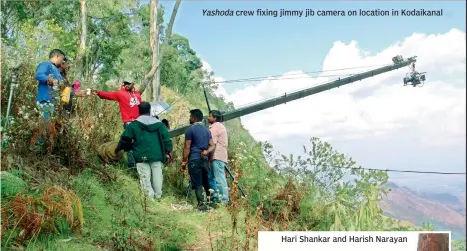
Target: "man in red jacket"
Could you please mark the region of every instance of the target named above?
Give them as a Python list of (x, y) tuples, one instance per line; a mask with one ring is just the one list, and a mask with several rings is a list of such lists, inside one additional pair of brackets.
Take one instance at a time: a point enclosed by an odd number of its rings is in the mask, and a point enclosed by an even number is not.
[[(99, 98), (118, 102), (119, 106), (124, 129), (132, 122), (139, 117), (139, 112), (138, 105), (142, 102), (141, 95), (137, 90), (136, 92), (134, 85), (135, 85), (133, 80), (128, 79), (124, 81), (122, 86), (121, 86), (120, 90), (112, 92), (106, 92), (95, 90), (93, 88), (93, 93), (97, 95)], [(128, 154), (128, 167), (135, 167), (135, 163), (131, 150)]]

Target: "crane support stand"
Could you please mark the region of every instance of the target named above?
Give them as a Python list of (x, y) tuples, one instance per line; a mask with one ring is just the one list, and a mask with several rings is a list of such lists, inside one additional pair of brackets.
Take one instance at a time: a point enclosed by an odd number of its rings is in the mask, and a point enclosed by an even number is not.
[[(229, 168), (226, 166), (225, 165), (225, 169), (229, 175), (232, 180), (232, 183), (235, 179)], [(241, 188), (240, 184), (237, 184), (237, 186), (239, 190), (242, 194), (243, 197), (246, 197), (246, 195), (242, 188)]]

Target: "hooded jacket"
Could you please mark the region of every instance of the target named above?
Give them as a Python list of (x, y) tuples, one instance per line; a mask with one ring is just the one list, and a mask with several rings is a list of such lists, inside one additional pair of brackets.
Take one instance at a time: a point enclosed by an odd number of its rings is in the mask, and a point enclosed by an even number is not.
[(122, 121), (125, 123), (134, 121), (139, 115), (138, 105), (141, 103), (141, 94), (134, 90), (129, 92), (122, 86), (120, 90), (112, 92), (108, 92), (98, 91), (97, 94), (101, 99), (116, 101), (120, 104), (119, 105)]
[(146, 115), (141, 115), (134, 122), (130, 123), (122, 135), (119, 144), (119, 148), (126, 151), (133, 150), (133, 155), (135, 159), (136, 163), (149, 162), (158, 162), (156, 161), (166, 162), (166, 154), (172, 151), (172, 141), (164, 124), (159, 120), (153, 117)]

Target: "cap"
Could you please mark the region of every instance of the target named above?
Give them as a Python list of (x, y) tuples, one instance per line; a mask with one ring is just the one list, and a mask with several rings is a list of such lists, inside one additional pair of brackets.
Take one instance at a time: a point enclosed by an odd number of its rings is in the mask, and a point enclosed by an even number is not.
[(124, 79), (123, 83), (125, 84), (126, 83), (131, 84), (135, 84), (135, 80), (133, 78), (129, 77), (128, 77)]

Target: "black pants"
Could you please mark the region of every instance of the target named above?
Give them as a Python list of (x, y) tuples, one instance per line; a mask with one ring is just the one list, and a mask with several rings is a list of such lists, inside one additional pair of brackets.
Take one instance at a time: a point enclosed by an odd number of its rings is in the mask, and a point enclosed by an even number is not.
[(206, 195), (209, 195), (209, 187), (210, 189), (208, 178), (209, 169), (209, 165), (207, 160), (197, 159), (196, 160), (192, 160), (188, 162), (188, 170), (190, 177), (192, 189), (195, 189), (199, 187), (203, 187), (206, 193)]
[(72, 98), (70, 98), (69, 103), (64, 105), (63, 106), (63, 110), (69, 114), (71, 114), (73, 111), (73, 107)]
[[(133, 153), (132, 151), (128, 151), (127, 154), (128, 163), (128, 167), (135, 167), (136, 163), (134, 158)], [(123, 124), (124, 129), (126, 130), (127, 126), (132, 122), (127, 122)]]

